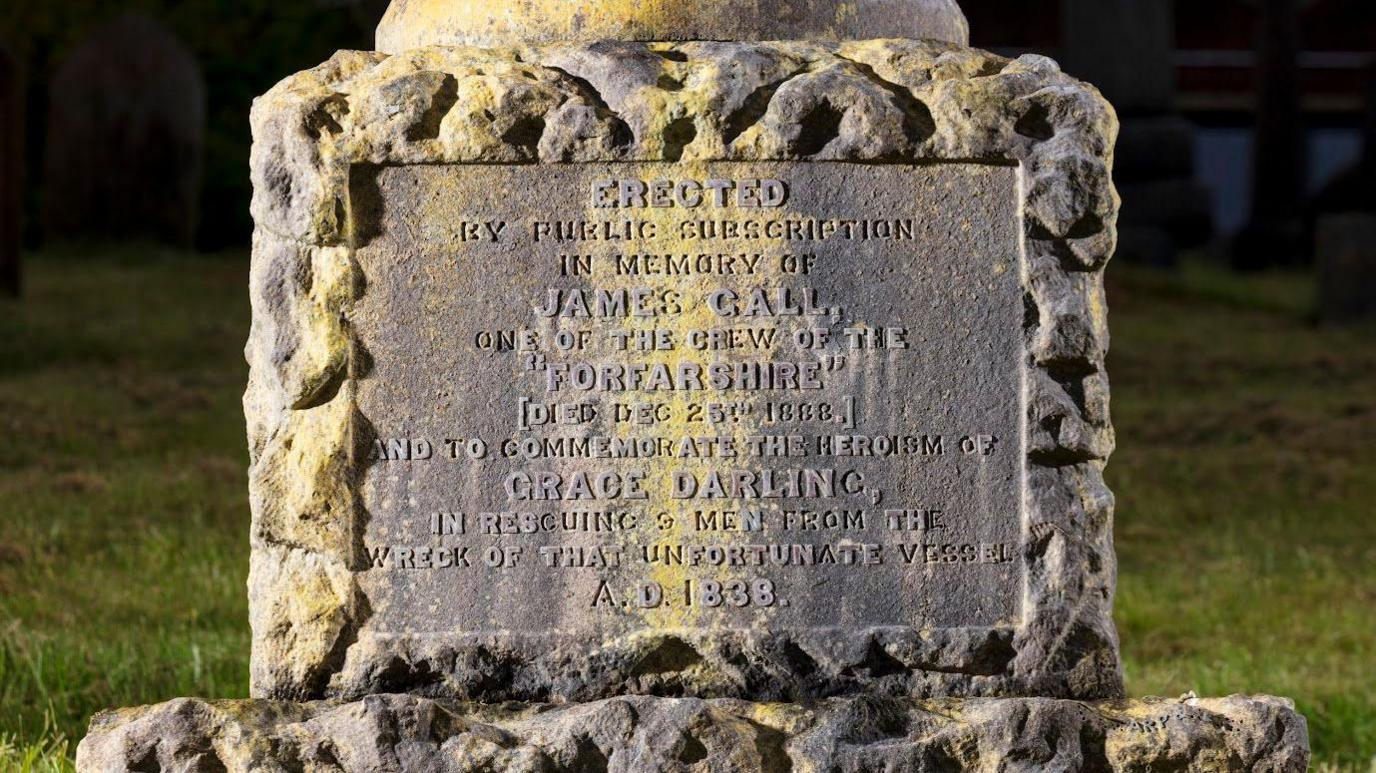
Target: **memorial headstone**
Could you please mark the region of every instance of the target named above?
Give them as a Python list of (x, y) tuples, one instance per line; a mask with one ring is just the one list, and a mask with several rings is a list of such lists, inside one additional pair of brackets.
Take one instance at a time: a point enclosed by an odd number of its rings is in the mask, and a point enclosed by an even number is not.
[(1113, 596), (1112, 501), (1101, 474), (1111, 447), (1102, 271), (1113, 250), (1117, 200), (1109, 177), (1116, 118), (1096, 92), (1037, 55), (1011, 61), (964, 47), (965, 22), (952, 2), (777, 5), (777, 14), (749, 15), (753, 2), (675, 4), (654, 14), (595, 1), (523, 24), (480, 3), (399, 1), (378, 34), (389, 53), (346, 52), (281, 84), (255, 104), (253, 313), (247, 394), (252, 508), (252, 702), (182, 701), (98, 717), (79, 754), (82, 767), (214, 764), (338, 770), (708, 770), (993, 768), (1012, 763), (1077, 769), (1303, 768), (1308, 754), (1303, 720), (1281, 699), (1123, 701)]
[(1376, 316), (1376, 62), (1367, 69), (1367, 94), (1361, 156), (1356, 163), (1340, 174), (1317, 194), (1312, 203), (1312, 229), (1315, 236), (1315, 260), (1319, 274), (1318, 313), (1323, 321), (1340, 324), (1365, 320)]
[(57, 238), (152, 238), (176, 245), (190, 245), (195, 233), (205, 140), (205, 89), (197, 61), (176, 36), (155, 19), (130, 13), (93, 32), (61, 62), (51, 80), (45, 162), (43, 223), (47, 236)]
[(1115, 106), (1122, 124), (1114, 160), (1114, 178), (1122, 199), (1117, 255), (1122, 259), (1153, 265), (1173, 265), (1180, 250), (1204, 244), (1213, 234), (1210, 194), (1195, 176), (1195, 128), (1179, 111), (1176, 80), (1174, 3), (1170, 0), (1061, 0), (1062, 61), (1067, 71), (1096, 85)]
[(1319, 316), (1323, 321), (1337, 324), (1357, 322), (1376, 318), (1376, 261), (1376, 212), (1351, 212), (1321, 216), (1317, 222), (1316, 253), (1319, 277)]
[(461, 700), (587, 700), (638, 692), (800, 700), (874, 686), (902, 695), (1028, 694), (1101, 699), (1122, 694), (1111, 600), (1111, 498), (1100, 472), (1113, 440), (1108, 420), (1101, 269), (1113, 246), (1112, 113), (1096, 95), (1039, 58), (1011, 61), (931, 42), (597, 44), (520, 49), (421, 49), (378, 62), (372, 54), (345, 55), (264, 98), (256, 108), (255, 330), (249, 346), (254, 548), (251, 594), (254, 692), (265, 697), (348, 697), (411, 689)]
[(18, 297), (21, 290), (20, 228), (23, 152), (23, 80), (20, 74), (18, 61), (6, 47), (0, 45), (0, 293)]
[(1301, 99), (1299, 57), (1302, 51), (1300, 15), (1298, 0), (1262, 0), (1258, 40), (1258, 82), (1256, 131), (1252, 151), (1251, 209), (1248, 222), (1233, 244), (1232, 265), (1238, 269), (1251, 270), (1303, 262), (1311, 246), (1304, 236), (1304, 210), (1306, 186), (1306, 141)]

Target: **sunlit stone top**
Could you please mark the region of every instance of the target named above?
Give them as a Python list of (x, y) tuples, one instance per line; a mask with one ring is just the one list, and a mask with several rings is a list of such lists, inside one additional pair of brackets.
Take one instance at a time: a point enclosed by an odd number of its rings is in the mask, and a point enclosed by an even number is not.
[(698, 40), (753, 41), (797, 39), (832, 40), (882, 38), (932, 39), (960, 45), (968, 45), (968, 24), (956, 0), (393, 0), (377, 31), (377, 48), (389, 54), (430, 45), (467, 45), (492, 46), (522, 43), (599, 40), (670, 41)]

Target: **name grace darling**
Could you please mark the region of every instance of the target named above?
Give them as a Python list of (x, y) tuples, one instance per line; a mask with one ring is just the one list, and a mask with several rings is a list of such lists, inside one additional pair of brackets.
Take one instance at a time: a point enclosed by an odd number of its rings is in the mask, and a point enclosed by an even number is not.
[[(670, 499), (691, 499), (757, 500), (764, 499), (828, 499), (840, 496), (861, 497), (872, 495), (863, 473), (854, 469), (820, 468), (799, 468), (795, 469), (744, 469), (714, 470), (701, 473), (678, 470), (671, 472)], [(509, 500), (520, 501), (650, 500), (650, 492), (644, 488), (649, 473), (642, 470), (620, 472), (604, 470), (568, 472), (516, 470), (505, 475), (503, 487)]]

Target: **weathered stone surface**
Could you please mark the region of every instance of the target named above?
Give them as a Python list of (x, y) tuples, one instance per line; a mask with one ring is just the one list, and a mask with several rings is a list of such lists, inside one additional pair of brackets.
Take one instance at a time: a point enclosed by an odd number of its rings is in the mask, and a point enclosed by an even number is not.
[(542, 771), (708, 771), (712, 772), (998, 770), (1147, 773), (1155, 771), (1249, 771), (1253, 773), (1300, 773), (1308, 768), (1307, 725), (1286, 700), (1266, 697), (1192, 698), (1090, 703), (1043, 699), (900, 700), (868, 698), (835, 699), (808, 706), (738, 701), (628, 697), (572, 706), (442, 704), (414, 696), (382, 695), (350, 703), (208, 702), (189, 699), (97, 715), (78, 751), (78, 770), (107, 773), (141, 770), (214, 771), (368, 771)]
[[(369, 515), (364, 545), (372, 568), (358, 580), (372, 613), (354, 649), (434, 654), (497, 636), (513, 661), (538, 661), (552, 647), (589, 651), (648, 632), (676, 635), (682, 652), (721, 650), (728, 642), (790, 635), (801, 649), (830, 661), (840, 631), (877, 632), (943, 671), (989, 674), (1004, 668), (1022, 596), (1020, 499), (1023, 290), (1016, 260), (1021, 236), (1013, 166), (717, 162), (698, 169), (700, 179), (767, 180), (778, 207), (661, 210), (638, 222), (658, 234), (615, 244), (619, 265), (598, 244), (561, 242), (545, 233), (570, 220), (620, 228), (626, 210), (584, 206), (600, 179), (670, 180), (684, 171), (676, 165), (627, 163), (535, 167), (411, 166), (356, 170), (351, 197), (359, 241), (355, 256), (369, 288), (348, 312), (354, 335), (371, 357), (355, 394), (375, 440), (358, 490)], [(815, 258), (806, 276), (781, 270), (780, 240), (705, 235), (722, 222), (795, 229), (794, 247)], [(583, 334), (576, 352), (499, 351), (474, 345), (475, 333), (522, 329), (540, 340)], [(911, 446), (868, 457), (825, 451), (853, 434), (912, 437)], [(791, 427), (808, 456), (748, 441), (772, 425)], [(705, 431), (732, 443), (687, 456), (677, 439)], [(453, 228), (476, 217), (506, 226), (456, 245)], [(588, 267), (570, 281), (556, 268), (569, 249), (593, 250)], [(646, 284), (670, 289), (641, 317), (625, 301)], [(858, 348), (858, 323), (889, 332), (891, 349)], [(630, 337), (651, 328), (677, 346), (640, 352)], [(581, 406), (577, 423), (547, 420), (549, 400)], [(750, 331), (735, 347), (708, 349), (712, 330)], [(800, 347), (791, 342), (822, 328), (835, 335), (839, 346)], [(658, 405), (656, 418), (617, 416), (617, 405)], [(548, 502), (540, 474), (558, 475), (564, 502)], [(803, 402), (826, 419), (778, 419)], [(698, 691), (726, 682), (724, 675), (703, 672)], [(919, 542), (931, 542), (934, 561), (911, 554)], [(581, 440), (605, 445), (606, 453), (574, 451)], [(449, 514), (446, 535), (435, 535), (436, 512)], [(449, 452), (447, 437), (467, 438), (461, 454)], [(553, 690), (589, 689), (570, 676)], [(506, 551), (501, 567), (485, 566), (496, 550)], [(936, 324), (962, 331), (960, 335), (935, 334)], [(787, 299), (760, 289), (789, 287)], [(626, 664), (647, 683), (654, 673)], [(539, 189), (537, 202), (513, 193)], [(361, 665), (350, 658), (342, 679)]]
[(609, 40), (658, 41), (718, 40), (724, 41), (821, 40), (888, 38), (926, 39), (961, 45), (968, 44), (969, 26), (956, 0), (858, 0), (840, 5), (832, 0), (663, 0), (645, 3), (608, 0), (393, 0), (377, 31), (377, 49), (387, 53), (399, 53), (431, 45), (473, 45), (480, 46)]
[[(250, 582), (255, 696), (296, 699), (410, 691), (463, 700), (585, 700), (639, 693), (797, 700), (867, 690), (903, 695), (1041, 695), (1101, 699), (1122, 692), (1111, 606), (1115, 567), (1111, 543), (1112, 498), (1101, 477), (1113, 441), (1103, 363), (1108, 343), (1100, 272), (1113, 249), (1117, 201), (1109, 173), (1116, 122), (1096, 92), (1035, 55), (1014, 60), (928, 42), (885, 40), (842, 43), (595, 43), (494, 49), (432, 48), (397, 55), (346, 53), (280, 84), (254, 106), (254, 328), (247, 350), (254, 559)], [(980, 593), (935, 592), (918, 612), (862, 612), (864, 604), (904, 604), (926, 591), (834, 579), (827, 590), (792, 596), (801, 609), (737, 610), (717, 621), (667, 620), (625, 609), (595, 609), (583, 595), (548, 596), (565, 581), (558, 572), (517, 582), (496, 568), (448, 588), (439, 574), (389, 573), (377, 547), (478, 545), (425, 532), (446, 486), (459, 499), (501, 484), (489, 461), (437, 476), (432, 466), (379, 464), (376, 441), (413, 440), (408, 427), (492, 414), (519, 440), (513, 413), (532, 371), (507, 371), (519, 358), (455, 360), (444, 354), (481, 332), (467, 311), (495, 298), (538, 304), (543, 293), (512, 296), (513, 290), (547, 287), (553, 259), (527, 240), (484, 252), (468, 243), (456, 223), (507, 207), (552, 219), (608, 214), (568, 198), (562, 175), (608, 174), (612, 164), (637, 177), (667, 161), (702, 178), (728, 173), (849, 186), (864, 195), (842, 207), (843, 194), (792, 200), (789, 214), (863, 216), (864, 208), (928, 207), (916, 253), (854, 252), (855, 279), (831, 287), (867, 314), (830, 320), (881, 326), (927, 303), (969, 295), (970, 321), (948, 313), (900, 320), (934, 347), (992, 359), (973, 390), (930, 399), (897, 394), (916, 381), (881, 363), (851, 369), (860, 396), (880, 395), (860, 431), (902, 433), (983, 389), (994, 398), (982, 423), (1008, 431), (1009, 466), (969, 466), (962, 496), (979, 502), (962, 534), (1011, 526), (1012, 539), (969, 537), (973, 556), (994, 555), (1021, 579), (971, 583)], [(897, 258), (902, 265), (991, 272), (983, 279), (928, 283), (917, 274), (895, 276), (892, 287), (865, 289), (877, 266)], [(504, 627), (472, 594), (540, 611)], [(898, 195), (924, 186), (949, 184), (948, 203)], [(427, 434), (432, 452), (472, 428), (448, 423), (449, 435)], [(511, 330), (522, 320), (495, 306), (484, 319)], [(981, 191), (982, 203), (961, 218), (948, 207)], [(538, 544), (516, 534), (490, 546), (525, 545), (534, 561)], [(488, 385), (469, 373), (489, 370), (512, 380)], [(826, 247), (818, 261), (842, 264), (847, 254)], [(986, 430), (951, 428), (948, 443)], [(452, 386), (427, 384), (435, 373), (453, 373)], [(524, 165), (582, 163), (582, 172)], [(669, 286), (698, 293), (704, 286), (675, 279)], [(641, 521), (652, 534), (656, 509), (647, 506)], [(518, 509), (493, 500), (464, 508)], [(388, 240), (398, 228), (419, 228), (409, 238)], [(1024, 482), (1002, 494), (993, 479)], [(817, 626), (830, 604), (836, 625)], [(740, 432), (762, 431), (756, 414)], [(387, 315), (408, 320), (389, 333)], [(419, 335), (434, 345), (387, 338)], [(408, 200), (397, 185), (422, 186)], [(934, 472), (906, 475), (915, 487)], [(635, 588), (617, 587), (623, 606)]]
[(51, 81), (45, 150), (44, 224), (48, 234), (55, 237), (144, 237), (181, 245), (190, 244), (195, 232), (204, 153), (206, 112), (204, 83), (196, 59), (180, 40), (156, 19), (138, 14), (127, 14), (95, 31), (61, 62)]

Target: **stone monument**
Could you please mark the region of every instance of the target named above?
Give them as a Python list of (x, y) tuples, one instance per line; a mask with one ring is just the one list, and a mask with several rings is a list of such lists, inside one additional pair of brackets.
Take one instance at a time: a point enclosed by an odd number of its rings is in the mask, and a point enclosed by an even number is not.
[(1376, 212), (1349, 212), (1325, 215), (1318, 219), (1316, 231), (1316, 254), (1318, 266), (1318, 316), (1321, 321), (1333, 324), (1345, 324), (1367, 322), (1376, 318), (1376, 250)]
[(251, 454), (253, 701), (186, 700), (99, 715), (78, 754), (82, 769), (684, 771), (1048, 769), (1081, 770), (1304, 770), (1308, 757), (1305, 723), (1286, 700), (1267, 698), (1124, 700), (1112, 605), (1112, 498), (1101, 477), (1111, 447), (1102, 271), (1114, 248), (1117, 199), (1109, 176), (1117, 120), (1097, 92), (1036, 55), (1010, 61), (966, 47), (965, 19), (950, 0), (744, 3), (491, 3), (397, 0), (378, 33), (383, 52), (346, 52), (275, 87), (255, 105), (251, 374), (245, 401)]
[(1114, 179), (1123, 201), (1116, 255), (1121, 259), (1161, 266), (1174, 264), (1180, 250), (1204, 245), (1213, 233), (1210, 191), (1195, 178), (1195, 127), (1179, 112), (1174, 54), (1176, 48), (1174, 3), (1170, 0), (1061, 0), (1062, 62), (1068, 72), (1094, 83), (1114, 105), (1121, 123), (1114, 159)]
[(1365, 119), (1363, 124), (1362, 151), (1358, 161), (1323, 188), (1311, 201), (1310, 228), (1314, 236), (1314, 255), (1319, 277), (1317, 307), (1320, 321), (1335, 324), (1359, 323), (1376, 317), (1376, 61), (1367, 70)]
[(43, 224), (46, 238), (61, 239), (153, 238), (172, 245), (191, 246), (196, 230), (206, 137), (206, 89), (196, 58), (183, 42), (161, 22), (145, 14), (127, 13), (93, 31), (58, 66), (50, 81), (43, 186)]
[(20, 257), (23, 165), (23, 81), (17, 57), (4, 45), (0, 43), (0, 294), (13, 297), (19, 296), (22, 288), (21, 261)]
[(1302, 265), (1308, 262), (1313, 245), (1306, 239), (1304, 218), (1307, 166), (1306, 131), (1299, 57), (1303, 51), (1301, 5), (1297, 0), (1264, 0), (1258, 4), (1261, 12), (1257, 43), (1258, 73), (1255, 135), (1252, 147), (1250, 218), (1231, 246), (1233, 267), (1240, 270), (1260, 270), (1279, 265)]

